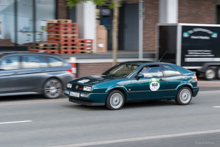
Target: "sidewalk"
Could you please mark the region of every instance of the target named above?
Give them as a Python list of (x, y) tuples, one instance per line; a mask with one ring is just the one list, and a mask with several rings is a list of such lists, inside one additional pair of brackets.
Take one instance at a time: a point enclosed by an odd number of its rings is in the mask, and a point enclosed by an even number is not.
[(198, 86), (201, 87), (220, 87), (220, 80), (208, 81), (200, 80), (202, 81), (198, 80)]

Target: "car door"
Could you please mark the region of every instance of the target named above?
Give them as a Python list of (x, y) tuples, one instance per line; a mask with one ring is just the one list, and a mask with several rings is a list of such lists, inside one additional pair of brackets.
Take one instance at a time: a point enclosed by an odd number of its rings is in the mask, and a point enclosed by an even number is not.
[(19, 80), (16, 74), (16, 73), (20, 71), (20, 56), (10, 56), (3, 58), (0, 62), (0, 94), (7, 93), (17, 92), (19, 90), (20, 84), (18, 81)]
[(171, 66), (167, 64), (163, 64), (161, 65), (163, 72), (164, 76), (166, 80), (167, 87), (166, 98), (174, 98), (176, 95), (176, 91), (177, 93), (176, 89), (178, 86), (182, 81), (182, 73)]
[(164, 77), (160, 66), (158, 65), (151, 65), (143, 67), (140, 71), (139, 71), (137, 75), (140, 73), (144, 75), (144, 77), (139, 79), (135, 77), (132, 80), (132, 86), (131, 91), (132, 95), (132, 99), (135, 100), (159, 99), (164, 97), (164, 93), (166, 90), (166, 82)]
[(20, 83), (20, 87), (19, 90), (25, 92), (36, 92), (36, 91), (41, 89), (42, 85), (47, 77), (47, 74), (44, 72), (48, 66), (48, 65), (44, 59), (43, 57), (34, 55), (25, 55), (21, 57), (21, 66), (22, 70), (17, 73), (16, 72), (18, 79), (19, 77), (18, 82)]

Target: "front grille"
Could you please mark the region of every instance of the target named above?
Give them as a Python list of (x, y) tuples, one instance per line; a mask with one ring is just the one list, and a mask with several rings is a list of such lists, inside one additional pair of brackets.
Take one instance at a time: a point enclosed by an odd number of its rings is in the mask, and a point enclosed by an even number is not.
[(83, 90), (83, 85), (73, 84), (72, 83), (72, 88), (70, 89), (75, 90)]

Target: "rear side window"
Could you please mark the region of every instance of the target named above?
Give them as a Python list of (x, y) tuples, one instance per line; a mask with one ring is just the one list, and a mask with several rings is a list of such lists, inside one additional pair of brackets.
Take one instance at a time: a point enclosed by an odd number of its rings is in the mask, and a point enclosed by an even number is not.
[(163, 69), (164, 73), (164, 76), (170, 76), (181, 75), (181, 73), (179, 71), (168, 65), (161, 65)]
[(48, 62), (51, 67), (56, 67), (63, 66), (64, 63), (58, 59), (51, 57), (47, 57)]
[(19, 56), (12, 56), (14, 57), (9, 57), (2, 60), (0, 64), (1, 67), (0, 68), (4, 70), (8, 70), (19, 69)]
[(47, 67), (47, 65), (45, 61), (43, 61), (43, 59), (39, 56), (22, 56), (22, 67), (26, 69), (36, 68)]

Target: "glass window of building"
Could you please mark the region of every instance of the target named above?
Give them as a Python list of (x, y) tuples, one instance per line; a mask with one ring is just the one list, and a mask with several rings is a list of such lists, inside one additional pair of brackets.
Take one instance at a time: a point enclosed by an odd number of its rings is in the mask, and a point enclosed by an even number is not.
[(55, 11), (56, 1), (54, 0), (36, 0), (36, 32), (35, 34), (36, 42), (41, 41), (47, 41), (47, 33), (46, 28), (47, 24), (47, 20), (50, 20), (55, 19)]
[(15, 40), (15, 21), (14, 4), (14, 0), (1, 0), (0, 3), (0, 46), (14, 46)]
[(56, 11), (56, 0), (0, 0), (0, 47), (7, 46), (26, 46), (31, 42), (47, 41), (47, 31), (46, 33), (47, 20), (55, 19)]
[(34, 42), (33, 37), (34, 33), (33, 22), (33, 1), (31, 0), (17, 0), (17, 44), (20, 45), (27, 45), (27, 43), (32, 42)]

